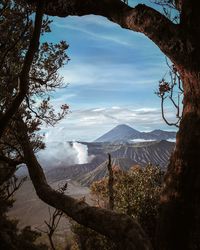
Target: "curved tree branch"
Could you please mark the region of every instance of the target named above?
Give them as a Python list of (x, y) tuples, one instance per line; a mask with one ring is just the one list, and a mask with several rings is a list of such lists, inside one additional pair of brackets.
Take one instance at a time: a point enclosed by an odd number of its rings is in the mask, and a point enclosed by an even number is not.
[(140, 4), (133, 8), (127, 5), (120, 0), (100, 0), (102, 1), (94, 0), (71, 0), (67, 1), (63, 0), (50, 0), (46, 2), (45, 11), (46, 14), (53, 16), (65, 17), (71, 15), (81, 16), (90, 14), (99, 15), (103, 16), (109, 19), (109, 20), (118, 24), (123, 28), (124, 28), (145, 34), (149, 38), (174, 62), (182, 59), (182, 44), (180, 44), (180, 32), (179, 25), (177, 25), (172, 22), (163, 15), (154, 9), (143, 4)]
[(48, 184), (42, 169), (35, 156), (31, 146), (29, 140), (28, 136), (26, 132), (26, 126), (23, 122), (19, 126), (21, 133), (21, 146), (23, 150), (26, 163), (29, 173), (30, 177), (35, 188), (37, 194), (41, 200), (50, 205), (62, 211), (70, 217), (79, 223), (96, 231), (108, 237), (117, 243), (122, 247), (118, 249), (131, 250), (148, 250), (152, 249), (150, 242), (138, 223), (130, 217), (126, 215), (117, 213), (113, 211), (95, 207), (90, 206), (86, 203), (84, 201), (80, 201), (52, 189)]
[(178, 125), (180, 121), (180, 118), (177, 118), (179, 119), (175, 122), (170, 122), (166, 119), (164, 109), (164, 103), (165, 97), (161, 96), (161, 111), (162, 117), (166, 124), (170, 126), (174, 126), (178, 128), (179, 128), (179, 125)]

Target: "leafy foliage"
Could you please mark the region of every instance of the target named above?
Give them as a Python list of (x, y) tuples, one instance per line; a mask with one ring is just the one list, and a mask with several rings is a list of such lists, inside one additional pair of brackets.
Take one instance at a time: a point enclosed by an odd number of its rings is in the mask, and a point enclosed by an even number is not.
[[(181, 78), (174, 64), (171, 66), (167, 63), (170, 70), (169, 73), (169, 81), (163, 78), (163, 79), (159, 81), (159, 84), (158, 89), (155, 93), (161, 100), (161, 105), (162, 117), (165, 122), (170, 126), (174, 126), (179, 127), (179, 124), (182, 118), (182, 113), (183, 109), (182, 105), (183, 95), (184, 91), (183, 90)], [(170, 121), (166, 118), (165, 113), (164, 107), (167, 100), (167, 105), (171, 104), (174, 109), (175, 107), (176, 113), (176, 118), (174, 122)]]
[[(144, 229), (153, 243), (154, 241), (156, 226), (159, 204), (159, 198), (161, 189), (161, 185), (163, 177), (163, 171), (159, 167), (155, 167), (151, 165), (149, 165), (144, 168), (137, 166), (132, 167), (128, 172), (125, 172), (120, 169), (116, 167), (113, 167), (114, 179), (114, 210), (118, 212), (130, 215), (132, 217), (137, 219)], [(117, 249), (117, 246), (112, 243), (111, 241), (91, 230), (87, 229), (82, 226), (76, 225), (73, 229), (76, 235), (78, 241), (81, 245), (87, 246), (86, 250), (87, 249)], [(108, 177), (96, 182), (91, 185), (91, 191), (94, 197), (94, 200), (97, 206), (107, 207), (108, 205), (109, 194), (108, 187)]]
[(75, 243), (74, 243), (77, 247), (78, 249), (85, 250), (92, 250), (96, 249), (107, 250), (117, 250), (117, 248), (116, 244), (104, 236), (101, 235), (96, 232), (95, 231), (78, 224), (75, 224), (75, 222), (71, 228), (73, 232), (75, 235)]
[[(10, 207), (12, 207), (14, 201), (11, 194), (12, 194), (19, 188), (22, 183), (23, 182), (18, 181), (16, 177), (15, 178), (15, 179), (11, 181), (11, 179), (7, 184), (7, 182), (0, 186), (0, 241), (0, 249), (19, 250), (44, 250), (48, 249), (46, 245), (42, 244), (40, 244), (36, 245), (35, 242), (40, 235), (41, 234), (35, 231), (34, 231), (28, 226), (20, 230), (17, 227), (18, 221), (16, 220), (11, 220), (8, 218), (6, 213)], [(15, 185), (12, 185), (14, 181)]]
[[(66, 53), (68, 46), (64, 40), (56, 44), (44, 42), (39, 45), (38, 53), (35, 53), (28, 76), (28, 88), (23, 102), (18, 110), (12, 118), (3, 135), (0, 141), (0, 156), (4, 161), (1, 166), (8, 164), (10, 166), (10, 160), (14, 160), (16, 164), (13, 164), (12, 169), (19, 163), (23, 163), (23, 156), (19, 141), (20, 141), (20, 132), (17, 128), (16, 124), (22, 119), (26, 123), (29, 136), (34, 152), (44, 148), (43, 137), (39, 131), (42, 124), (46, 124), (54, 126), (57, 122), (64, 118), (70, 108), (67, 104), (63, 104), (57, 112), (51, 103), (51, 92), (67, 86), (57, 72), (69, 59)], [(0, 38), (0, 117), (2, 117), (9, 109), (19, 92), (20, 78), (24, 69), (25, 59), (29, 52), (29, 47), (33, 34), (34, 26), (33, 22), (35, 9), (29, 5), (23, 0), (18, 1), (12, 0), (3, 0), (0, 4), (0, 30), (2, 34)], [(41, 35), (51, 31), (50, 26), (51, 21), (45, 16), (42, 24)], [(11, 171), (10, 177), (14, 171)]]
[[(43, 141), (43, 136), (39, 131), (42, 124), (52, 125), (53, 126), (59, 121), (64, 118), (67, 113), (69, 108), (66, 103), (61, 106), (59, 111), (55, 110), (51, 102), (51, 93), (57, 89), (62, 88), (67, 86), (57, 72), (69, 59), (66, 53), (68, 46), (66, 42), (62, 41), (55, 44), (44, 41), (39, 43), (37, 52), (33, 53), (33, 60), (29, 60), (30, 69), (26, 75), (27, 87), (23, 85), (23, 101), (15, 114), (13, 115), (0, 140), (0, 201), (0, 249), (18, 249), (22, 250), (41, 249), (46, 249), (46, 246), (42, 245), (36, 246), (34, 243), (41, 234), (32, 230), (29, 226), (20, 231), (17, 228), (17, 221), (13, 221), (9, 220), (6, 214), (8, 208), (12, 206), (13, 202), (12, 197), (12, 192), (8, 194), (12, 185), (13, 176), (19, 164), (24, 163), (24, 156), (20, 144), (20, 140), (21, 132), (18, 128), (17, 124), (22, 120), (26, 123), (28, 135), (34, 152), (45, 148)], [(0, 3), (0, 30), (1, 34), (0, 41), (0, 119), (7, 113), (21, 91), (22, 76), (26, 66), (28, 55), (33, 52), (30, 50), (30, 45), (37, 27), (34, 21), (35, 17), (35, 7), (30, 6), (25, 0), (2, 0)], [(41, 35), (51, 31), (50, 26), (51, 22), (47, 17), (43, 17), (41, 31)]]

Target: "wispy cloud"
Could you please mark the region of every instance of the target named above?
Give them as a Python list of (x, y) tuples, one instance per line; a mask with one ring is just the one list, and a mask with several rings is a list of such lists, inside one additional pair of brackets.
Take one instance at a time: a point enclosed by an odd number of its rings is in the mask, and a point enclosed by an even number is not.
[[(107, 42), (116, 43), (123, 46), (133, 47), (137, 43), (133, 43), (132, 39), (126, 39), (129, 37), (124, 38), (120, 36), (121, 35), (116, 32), (116, 30), (121, 30), (121, 28), (116, 24), (103, 17), (99, 16), (91, 15), (87, 15), (89, 16), (77, 17), (70, 17), (65, 20), (61, 20), (59, 19), (53, 22), (53, 25), (57, 28), (63, 29), (71, 31), (77, 31), (82, 33), (90, 37), (90, 39), (99, 40), (97, 41), (101, 40)], [(142, 35), (138, 33), (135, 33), (134, 36), (139, 39)], [(126, 32), (125, 29), (124, 32)]]
[(62, 24), (55, 22), (54, 23), (55, 26), (60, 28), (65, 29), (76, 31), (78, 31), (90, 36), (90, 39), (100, 40), (99, 39), (112, 42), (125, 46), (133, 46), (133, 44), (127, 41), (122, 40), (121, 38), (115, 35), (103, 34), (93, 32), (89, 30), (84, 26), (75, 26), (72, 24)]
[[(166, 128), (161, 116), (159, 99), (155, 96), (154, 92), (161, 77), (166, 73), (167, 67), (165, 63), (164, 57), (157, 47), (149, 40), (139, 33), (135, 33), (124, 29), (102, 17), (90, 15), (83, 17), (70, 17), (63, 19), (56, 18), (52, 28), (57, 32), (50, 34), (51, 41), (65, 39), (69, 40), (70, 46), (68, 51), (71, 61), (60, 72), (66, 83), (70, 83), (69, 87), (54, 94), (52, 100), (56, 110), (61, 104), (66, 103), (70, 105), (71, 113), (59, 124), (54, 128), (42, 128), (51, 136), (52, 140), (56, 139), (61, 141), (74, 140), (83, 140), (90, 141), (95, 139), (113, 127), (122, 123), (126, 123), (139, 130), (148, 131), (157, 128)], [(173, 119), (173, 112), (167, 107), (166, 112), (168, 119)]]
[[(141, 68), (136, 65), (134, 66), (130, 64), (123, 63), (117, 62), (119, 63), (115, 63), (99, 62), (95, 64), (89, 63), (71, 63), (65, 68), (60, 71), (65, 81), (70, 83), (72, 86), (79, 85), (94, 85), (94, 87), (98, 87), (105, 88), (105, 84), (108, 89), (111, 87), (114, 91), (118, 87), (130, 87), (132, 86), (154, 84), (159, 80), (158, 76), (160, 71), (158, 68), (159, 66), (159, 62), (156, 66), (154, 65), (147, 68)], [(116, 86), (113, 89), (113, 83)]]
[[(95, 139), (114, 127), (115, 126), (121, 124), (128, 124), (138, 130), (143, 131), (148, 131), (160, 128), (166, 129), (167, 128), (164, 122), (161, 117), (161, 113), (159, 109), (154, 109), (146, 108), (136, 109), (124, 107), (112, 107), (108, 108), (102, 107), (97, 107), (93, 109), (78, 110), (74, 110), (59, 124), (54, 128), (43, 128), (43, 131), (48, 131), (48, 136), (50, 136), (52, 140), (57, 140), (66, 141), (70, 140), (89, 141), (95, 140)], [(175, 115), (168, 109), (165, 114), (169, 117), (173, 117)]]
[[(123, 29), (117, 24), (101, 16), (91, 15), (87, 15), (89, 16), (75, 17), (75, 16), (64, 19), (56, 18), (53, 24), (54, 28), (62, 30), (66, 34), (71, 34), (71, 36), (77, 34), (81, 40), (87, 39), (91, 40), (91, 43), (97, 42), (96, 43), (95, 47), (101, 43), (103, 47), (104, 46), (111, 46), (118, 45), (125, 49), (127, 48), (135, 50), (142, 48), (148, 50), (151, 54), (151, 49), (153, 45), (152, 43), (147, 43), (148, 38), (141, 33), (130, 31), (132, 30)], [(139, 52), (143, 53), (143, 49)], [(69, 35), (66, 36), (69, 37)]]

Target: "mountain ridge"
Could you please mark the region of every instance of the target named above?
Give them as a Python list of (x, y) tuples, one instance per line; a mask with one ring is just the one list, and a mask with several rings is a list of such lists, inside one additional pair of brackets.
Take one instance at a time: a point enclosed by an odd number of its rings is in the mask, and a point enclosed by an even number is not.
[(176, 135), (176, 132), (172, 131), (166, 131), (158, 129), (148, 132), (141, 132), (133, 128), (128, 125), (124, 124), (119, 124), (121, 125), (118, 125), (103, 135), (97, 138), (94, 142), (130, 142), (137, 139), (146, 140), (154, 140), (158, 141), (171, 139), (175, 139)]
[(150, 163), (153, 165), (158, 165), (165, 170), (168, 164), (170, 156), (174, 148), (175, 143), (163, 140), (162, 141), (158, 141), (131, 143), (112, 144), (106, 143), (84, 143), (88, 148), (88, 153), (90, 156), (93, 155), (92, 161), (84, 164), (78, 164), (70, 166), (65, 166), (57, 167), (46, 172), (47, 179), (51, 182), (54, 181), (59, 181), (65, 179), (71, 179), (80, 183), (86, 186), (96, 180), (103, 178), (106, 174), (108, 153), (111, 154), (113, 164), (118, 166), (124, 170), (128, 170), (132, 165), (139, 165), (144, 167)]

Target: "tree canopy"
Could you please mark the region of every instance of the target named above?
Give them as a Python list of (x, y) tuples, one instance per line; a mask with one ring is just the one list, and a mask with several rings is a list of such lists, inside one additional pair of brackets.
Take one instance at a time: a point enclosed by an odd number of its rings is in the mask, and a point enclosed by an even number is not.
[[(56, 119), (48, 103), (50, 99), (43, 99), (40, 109), (35, 111), (33, 95), (46, 93), (57, 83), (55, 70), (61, 66), (66, 57), (63, 53), (67, 46), (64, 42), (56, 46), (44, 44), (39, 48), (39, 37), (44, 30), (43, 13), (52, 16), (66, 17), (70, 15), (82, 16), (90, 14), (101, 15), (118, 24), (123, 28), (142, 33), (155, 43), (160, 49), (172, 62), (175, 66), (183, 83), (184, 96), (183, 101), (183, 113), (177, 138), (176, 147), (169, 164), (163, 186), (163, 190), (160, 201), (161, 205), (161, 210), (158, 222), (158, 248), (163, 250), (174, 249), (200, 249), (200, 172), (199, 168), (200, 164), (199, 152), (200, 148), (200, 77), (200, 18), (198, 1), (192, 0), (162, 1), (166, 6), (171, 5), (180, 12), (180, 18), (178, 23), (173, 22), (167, 16), (152, 8), (142, 4), (132, 7), (119, 0), (104, 0), (100, 1), (94, 0), (52, 0), (46, 1), (26, 0), (6, 1), (1, 2), (1, 19), (0, 28), (4, 31), (16, 18), (16, 25), (19, 21), (21, 29), (7, 29), (1, 39), (0, 47), (1, 53), (1, 96), (0, 132), (2, 146), (1, 159), (6, 167), (8, 163), (12, 170), (23, 160), (27, 165), (32, 182), (39, 197), (45, 202), (59, 209), (78, 222), (95, 230), (109, 237), (120, 244), (122, 249), (152, 249), (150, 242), (139, 224), (133, 219), (126, 215), (122, 215), (110, 210), (92, 207), (82, 201), (78, 201), (66, 195), (58, 193), (49, 186), (42, 169), (35, 156), (34, 151), (42, 147), (41, 141), (34, 132), (42, 120), (53, 122), (60, 119), (67, 112), (68, 106), (62, 106), (62, 111)], [(22, 14), (11, 17), (8, 10), (10, 6), (16, 14), (19, 7)], [(12, 154), (9, 147), (5, 148), (6, 143), (11, 142), (17, 138), (17, 143), (13, 143), (11, 147), (16, 153)], [(27, 16), (33, 17), (36, 12), (34, 24)], [(29, 27), (31, 32), (24, 31), (25, 27)], [(43, 71), (36, 70), (43, 66)], [(7, 43), (7, 39), (12, 43)]]

